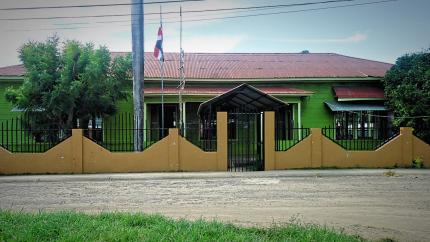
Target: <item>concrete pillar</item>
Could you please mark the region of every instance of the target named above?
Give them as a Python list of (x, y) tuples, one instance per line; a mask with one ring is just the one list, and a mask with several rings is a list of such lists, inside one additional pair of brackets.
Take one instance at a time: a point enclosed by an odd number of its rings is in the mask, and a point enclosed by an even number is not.
[(311, 167), (314, 168), (318, 168), (322, 167), (323, 163), (322, 158), (322, 151), (323, 153), (322, 146), (322, 133), (320, 128), (312, 128), (310, 129), (311, 141)]
[(217, 165), (217, 170), (220, 171), (227, 171), (228, 168), (227, 163), (228, 149), (227, 118), (227, 113), (225, 112), (217, 112)]
[(81, 129), (72, 129), (72, 135), (71, 140), (72, 146), (71, 144), (72, 152), (72, 167), (73, 173), (84, 173), (83, 166), (83, 130)]
[(403, 167), (407, 167), (411, 166), (412, 162), (413, 158), (414, 160), (413, 153), (413, 128), (409, 127), (401, 127), (400, 129), (400, 133), (402, 140), (402, 165)]
[(272, 111), (268, 112), (264, 112), (264, 163), (265, 167), (264, 168), (266, 171), (275, 169), (275, 113)]
[(169, 171), (179, 171), (179, 136), (178, 129), (176, 128), (169, 128), (168, 141), (168, 157)]

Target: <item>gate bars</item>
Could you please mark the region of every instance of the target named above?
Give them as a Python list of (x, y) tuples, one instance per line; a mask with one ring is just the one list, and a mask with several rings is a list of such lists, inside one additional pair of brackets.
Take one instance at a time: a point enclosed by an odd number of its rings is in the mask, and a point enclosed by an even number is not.
[(228, 157), (228, 171), (257, 171), (264, 170), (264, 146), (263, 137), (264, 137), (262, 125), (263, 125), (263, 117), (262, 113), (228, 113)]

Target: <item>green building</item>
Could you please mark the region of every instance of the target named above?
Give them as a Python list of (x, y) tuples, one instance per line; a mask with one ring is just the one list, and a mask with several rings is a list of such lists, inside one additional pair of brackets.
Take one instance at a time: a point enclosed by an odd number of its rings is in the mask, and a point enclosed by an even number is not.
[[(301, 54), (285, 53), (225, 53), (219, 54), (197, 53), (188, 53), (185, 58), (185, 66), (186, 86), (182, 93), (183, 101), (182, 111), (185, 125), (198, 123), (199, 119), (198, 109), (201, 104), (227, 92), (244, 83), (248, 84), (261, 92), (285, 103), (285, 119), (291, 127), (297, 128), (304, 127), (322, 127), (329, 126), (361, 129), (376, 128), (387, 125), (388, 121), (376, 117), (383, 116), (389, 116), (388, 110), (384, 107), (384, 95), (380, 80), (391, 66), (391, 64), (330, 53), (305, 53)], [(161, 92), (159, 62), (148, 52), (145, 59), (144, 117), (146, 128), (159, 127), (161, 118)], [(177, 53), (166, 53), (164, 85), (165, 115), (165, 128), (177, 126), (179, 118), (178, 92), (179, 62)], [(20, 112), (5, 100), (4, 93), (6, 88), (10, 86), (19, 86), (22, 82), (25, 71), (22, 65), (0, 67), (0, 119), (5, 120), (17, 116)], [(127, 100), (118, 104), (122, 113), (132, 113), (132, 96)], [(128, 53), (114, 52), (112, 56), (123, 55)]]

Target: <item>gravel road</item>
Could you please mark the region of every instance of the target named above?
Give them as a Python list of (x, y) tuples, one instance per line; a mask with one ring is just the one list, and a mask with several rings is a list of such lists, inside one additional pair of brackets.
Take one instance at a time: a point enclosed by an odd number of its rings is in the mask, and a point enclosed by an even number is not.
[(430, 170), (407, 170), (397, 169), (394, 176), (383, 175), (386, 170), (314, 170), (235, 173), (155, 173), (131, 174), (62, 175), (22, 176), (0, 176), (0, 209), (32, 211), (74, 210), (91, 213), (103, 211), (122, 211), (158, 213), (172, 217), (193, 219), (200, 218), (221, 220), (248, 226), (268, 226), (274, 223), (287, 223), (295, 219), (304, 222), (323, 224), (371, 239), (391, 238), (401, 241), (430, 241)]

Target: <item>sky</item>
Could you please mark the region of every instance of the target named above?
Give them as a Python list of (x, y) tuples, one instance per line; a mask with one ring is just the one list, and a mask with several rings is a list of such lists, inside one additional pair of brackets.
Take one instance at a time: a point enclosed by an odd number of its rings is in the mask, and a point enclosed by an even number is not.
[[(183, 2), (183, 48), (185, 52), (228, 53), (296, 53), (307, 50), (313, 53), (336, 53), (361, 58), (393, 63), (401, 55), (430, 48), (430, 0), (401, 0), (386, 2), (378, 0), (352, 0), (343, 2), (291, 7), (279, 7), (262, 9), (188, 13), (184, 11), (230, 8), (321, 2), (322, 0), (204, 0), (197, 2)], [(0, 10), (0, 66), (20, 64), (17, 50), (27, 41), (43, 41), (56, 33), (63, 41), (72, 39), (106, 46), (112, 51), (131, 51), (131, 16), (86, 18), (81, 16), (91, 15), (130, 14), (130, 6), (25, 10), (11, 11)], [(170, 14), (166, 12), (178, 12), (181, 3), (164, 3), (164, 4), (145, 4), (145, 21), (144, 30), (145, 52), (152, 52), (156, 41), (160, 18), (159, 14), (161, 5), (164, 36), (164, 52), (179, 52), (179, 13)], [(0, 8), (57, 6), (62, 5), (84, 5), (102, 3), (130, 3), (130, 0), (77, 0), (73, 1), (57, 0), (0, 0)], [(12, 18), (55, 17), (80, 17), (69, 19), (31, 20), (3, 20)], [(373, 4), (354, 6), (345, 5), (379, 2)], [(259, 16), (237, 17), (244, 15), (261, 15)], [(145, 3), (153, 2), (157, 0), (144, 0)], [(329, 7), (330, 9), (315, 9)]]

